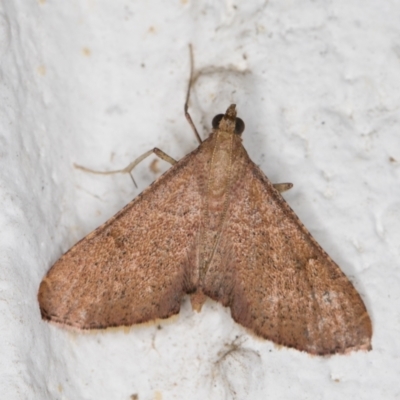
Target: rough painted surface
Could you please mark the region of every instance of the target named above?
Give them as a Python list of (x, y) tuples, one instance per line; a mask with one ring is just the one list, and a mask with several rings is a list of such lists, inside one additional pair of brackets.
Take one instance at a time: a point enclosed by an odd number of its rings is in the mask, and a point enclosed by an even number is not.
[[(103, 1), (74, 4), (45, 2), (3, 2), (0, 17), (1, 90), (0, 113), (0, 195), (1, 199), (0, 268), (1, 295), (0, 318), (2, 345), (0, 368), (2, 395), (9, 399), (127, 399), (137, 393), (140, 399), (169, 398), (232, 398), (234, 393), (250, 398), (394, 399), (398, 396), (400, 280), (399, 276), (400, 154), (399, 4), (352, 0), (330, 3), (277, 1), (248, 3), (234, 7), (227, 3), (183, 2), (165, 4), (159, 1), (113, 4)], [(198, 146), (182, 113), (188, 71), (187, 42), (193, 42), (197, 68), (203, 72), (196, 82), (190, 111), (200, 131), (209, 132), (211, 118), (235, 102), (247, 124), (243, 142), (251, 157), (274, 182), (290, 181), (296, 186), (284, 197), (314, 236), (349, 277), (365, 301), (374, 325), (373, 351), (321, 359), (256, 340), (234, 323), (228, 310), (208, 301), (200, 314), (193, 313), (186, 298), (174, 322), (86, 335), (68, 333), (42, 322), (36, 298), (38, 285), (49, 267), (77, 241), (118, 211), (156, 178), (147, 161), (134, 172), (140, 190), (134, 189), (128, 176), (98, 177), (73, 169), (73, 162), (99, 169), (113, 169), (125, 166), (135, 157), (156, 145), (178, 160)], [(238, 350), (220, 363), (220, 352), (239, 335), (246, 339)]]

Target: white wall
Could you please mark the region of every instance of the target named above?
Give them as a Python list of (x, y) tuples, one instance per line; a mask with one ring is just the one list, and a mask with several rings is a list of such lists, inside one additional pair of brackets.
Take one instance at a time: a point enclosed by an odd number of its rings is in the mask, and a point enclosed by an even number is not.
[[(217, 1), (67, 1), (2, 1), (0, 19), (0, 385), (1, 399), (107, 399), (127, 400), (135, 393), (141, 399), (393, 399), (399, 397), (400, 261), (400, 2), (367, 0), (307, 1), (278, 0), (245, 2)], [(253, 337), (231, 320), (229, 311), (209, 300), (200, 314), (195, 314), (186, 298), (179, 316), (163, 323), (89, 334), (72, 333), (41, 321), (36, 295), (40, 280), (58, 257), (78, 240), (115, 213), (157, 177), (150, 169), (151, 158), (133, 172), (140, 188), (135, 190), (128, 176), (106, 177), (86, 174), (72, 167), (74, 162), (98, 169), (120, 168), (155, 145), (179, 159), (197, 146), (182, 112), (189, 69), (188, 42), (194, 46), (197, 71), (203, 72), (194, 88), (190, 112), (205, 137), (212, 117), (235, 101), (246, 124), (244, 142), (248, 152), (274, 182), (289, 181), (296, 185), (285, 198), (325, 249), (353, 281), (368, 307), (374, 325), (373, 352), (321, 358), (282, 348)], [(162, 171), (169, 167), (160, 161)]]

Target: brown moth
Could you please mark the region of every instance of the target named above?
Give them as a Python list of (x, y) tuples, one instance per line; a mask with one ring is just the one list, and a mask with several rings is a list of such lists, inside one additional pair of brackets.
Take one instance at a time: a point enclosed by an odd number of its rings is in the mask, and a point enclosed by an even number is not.
[(55, 263), (41, 283), (38, 295), (42, 317), (56, 323), (82, 329), (96, 329), (140, 323), (159, 318), (167, 318), (179, 312), (182, 296), (191, 294), (193, 307), (199, 310), (207, 296), (231, 309), (233, 319), (258, 335), (279, 344), (320, 355), (371, 349), (371, 322), (362, 300), (349, 280), (312, 237), (274, 186), (249, 157), (242, 144), (243, 123), (236, 115), (236, 106), (231, 104), (225, 114), (214, 117), (212, 134), (198, 148), (178, 162), (111, 219), (76, 244)]
[(81, 240), (56, 262), (41, 283), (38, 298), (43, 319), (66, 326), (82, 329), (99, 329), (118, 326), (127, 326), (178, 314), (183, 295), (190, 294), (193, 309), (200, 310), (207, 296), (230, 308), (233, 319), (256, 334), (278, 344), (319, 355), (371, 349), (372, 325), (362, 299), (345, 275), (312, 237), (279, 193), (290, 188), (291, 184), (272, 184), (256, 164), (252, 162), (242, 144), (243, 121), (236, 117), (236, 106), (231, 104), (225, 114), (214, 117), (212, 134), (202, 143), (188, 113), (186, 101), (185, 113), (200, 143), (199, 147), (177, 163), (157, 148), (146, 153), (120, 172), (130, 172), (136, 164), (153, 152), (174, 164), (169, 170), (107, 222)]

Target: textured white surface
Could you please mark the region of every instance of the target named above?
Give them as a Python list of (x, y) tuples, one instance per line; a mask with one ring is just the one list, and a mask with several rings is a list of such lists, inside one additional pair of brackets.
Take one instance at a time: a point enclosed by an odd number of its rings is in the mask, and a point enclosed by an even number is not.
[[(219, 1), (119, 1), (53, 2), (2, 1), (0, 17), (0, 325), (1, 329), (0, 390), (2, 399), (127, 400), (135, 393), (139, 399), (394, 399), (400, 397), (400, 317), (400, 182), (400, 2), (367, 0), (309, 1), (280, 0), (243, 2)], [(134, 188), (128, 176), (103, 177), (83, 173), (72, 166), (74, 162), (98, 169), (118, 169), (156, 145), (178, 160), (197, 145), (182, 112), (189, 67), (187, 43), (194, 44), (197, 71), (202, 73), (194, 88), (190, 111), (199, 129), (205, 136), (213, 116), (235, 101), (246, 124), (244, 142), (248, 152), (274, 182), (289, 181), (296, 185), (284, 196), (315, 237), (350, 278), (363, 297), (374, 323), (373, 352), (321, 358), (282, 348), (253, 337), (231, 320), (229, 310), (209, 301), (197, 315), (185, 299), (180, 315), (162, 323), (90, 334), (71, 333), (41, 321), (36, 295), (42, 276), (65, 250), (125, 205), (156, 177), (149, 167), (152, 159), (143, 162), (134, 172), (140, 190)]]

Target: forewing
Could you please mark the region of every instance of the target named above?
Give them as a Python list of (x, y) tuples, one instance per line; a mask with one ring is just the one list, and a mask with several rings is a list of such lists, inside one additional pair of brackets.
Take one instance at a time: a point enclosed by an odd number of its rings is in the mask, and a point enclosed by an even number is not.
[(201, 175), (203, 155), (199, 148), (172, 167), (167, 172), (111, 219), (80, 241), (58, 260), (41, 283), (38, 296), (43, 318), (59, 323), (83, 329), (102, 328), (113, 326), (130, 325), (158, 318), (165, 318), (179, 312), (181, 298), (185, 292), (193, 290), (193, 277), (195, 242), (200, 219), (201, 189)]
[(371, 323), (365, 307), (358, 293), (348, 279), (311, 236), (294, 213), (258, 167), (247, 157), (241, 177), (232, 189), (231, 203), (228, 210), (226, 223), (221, 235), (220, 243), (207, 276), (204, 293), (230, 307), (234, 320), (263, 337), (279, 344), (316, 354), (343, 353), (350, 350), (369, 349), (372, 332)]

